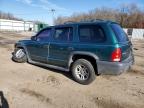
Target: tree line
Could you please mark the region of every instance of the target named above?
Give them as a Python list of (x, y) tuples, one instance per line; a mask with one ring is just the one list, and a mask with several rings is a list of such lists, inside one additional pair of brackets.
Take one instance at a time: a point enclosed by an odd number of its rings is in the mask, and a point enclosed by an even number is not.
[[(12, 14), (11, 13), (7, 13), (0, 11), (0, 19), (14, 20), (20, 21), (24, 21), (24, 19), (16, 17)], [(42, 24), (40, 23), (45, 24), (44, 22), (37, 20), (33, 20), (32, 22), (36, 24)]]
[(0, 19), (5, 19), (12, 20), (16, 20), (20, 21), (23, 20), (23, 19), (15, 17), (13, 14), (9, 13), (7, 13), (0, 11)]
[(108, 8), (106, 7), (98, 8), (88, 11), (90, 12), (84, 13), (75, 13), (69, 17), (62, 16), (58, 16), (54, 21), (55, 26), (56, 25), (59, 24), (63, 24), (63, 23), (71, 21), (72, 22), (76, 22), (90, 20), (94, 19), (111, 20), (119, 23), (122, 27), (129, 28), (144, 28), (144, 12), (138, 5), (134, 4), (122, 4), (124, 5), (120, 5), (118, 9)]

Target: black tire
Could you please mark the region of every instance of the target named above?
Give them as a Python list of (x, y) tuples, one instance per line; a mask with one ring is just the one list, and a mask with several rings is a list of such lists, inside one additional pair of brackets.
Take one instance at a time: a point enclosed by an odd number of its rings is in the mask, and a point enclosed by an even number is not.
[[(23, 63), (27, 62), (27, 57), (24, 49), (20, 48), (16, 48), (13, 53), (12, 60), (19, 63)], [(22, 57), (18, 58), (16, 55), (16, 54), (19, 50), (23, 50), (21, 51), (25, 53), (24, 54)]]
[[(71, 69), (74, 80), (79, 83), (85, 85), (87, 85), (91, 83), (95, 80), (96, 76), (94, 68), (92, 64), (90, 64), (92, 63), (87, 60), (83, 59), (79, 59), (77, 60), (73, 63), (73, 64)], [(89, 73), (87, 75), (89, 76), (81, 75), (84, 76), (85, 76), (84, 78), (86, 79), (83, 79), (79, 78), (82, 76), (80, 75), (79, 76), (77, 71), (80, 71), (81, 73), (80, 69), (77, 68), (80, 66), (82, 66), (80, 67), (85, 69), (83, 69), (82, 70), (83, 73), (83, 70), (86, 70), (86, 73)], [(86, 77), (88, 77), (86, 78), (85, 77)]]

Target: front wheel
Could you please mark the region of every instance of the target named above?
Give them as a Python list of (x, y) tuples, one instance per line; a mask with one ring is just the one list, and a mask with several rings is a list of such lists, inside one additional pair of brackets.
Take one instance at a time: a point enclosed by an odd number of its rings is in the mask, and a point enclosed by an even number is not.
[(72, 66), (71, 70), (72, 72), (73, 77), (75, 80), (76, 81), (81, 84), (85, 85), (89, 84), (93, 81), (95, 80), (96, 74), (95, 76), (95, 71), (92, 65), (88, 60), (83, 59), (79, 59), (77, 60), (76, 60)]
[(14, 61), (19, 63), (23, 63), (27, 61), (27, 57), (24, 49), (20, 48), (16, 48), (13, 54), (12, 59)]

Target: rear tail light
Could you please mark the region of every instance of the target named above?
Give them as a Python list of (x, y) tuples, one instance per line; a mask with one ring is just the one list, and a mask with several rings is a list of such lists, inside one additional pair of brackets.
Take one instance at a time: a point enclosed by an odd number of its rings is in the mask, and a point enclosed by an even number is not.
[(120, 48), (116, 48), (112, 53), (111, 58), (113, 62), (117, 62), (121, 61), (121, 57), (122, 53)]

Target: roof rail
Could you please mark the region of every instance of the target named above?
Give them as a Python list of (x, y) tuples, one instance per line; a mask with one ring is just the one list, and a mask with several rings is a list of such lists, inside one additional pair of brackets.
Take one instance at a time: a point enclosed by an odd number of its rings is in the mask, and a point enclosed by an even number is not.
[(74, 21), (68, 21), (64, 22), (64, 24), (66, 24), (77, 23)]
[[(83, 19), (79, 21), (80, 22), (92, 22), (103, 21), (107, 21), (109, 20), (99, 19)], [(62, 24), (67, 24), (78, 23), (78, 21), (77, 22), (75, 21), (67, 21)]]
[(91, 22), (102, 21), (106, 21), (102, 19), (85, 19), (80, 21), (81, 22)]

